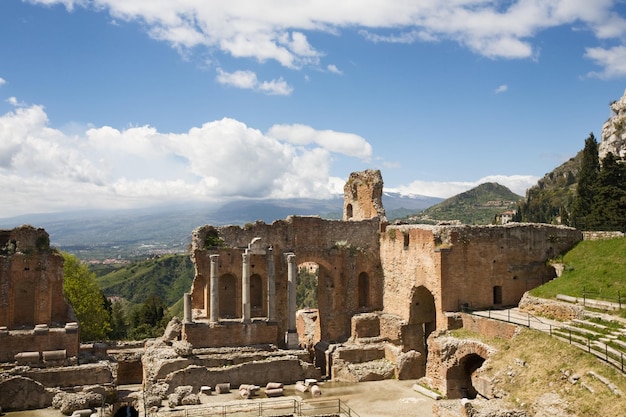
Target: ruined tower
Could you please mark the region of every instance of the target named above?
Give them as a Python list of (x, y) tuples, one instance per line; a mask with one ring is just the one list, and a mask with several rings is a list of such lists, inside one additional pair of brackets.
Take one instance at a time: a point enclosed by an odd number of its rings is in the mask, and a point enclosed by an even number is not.
[(344, 187), (344, 197), (343, 220), (364, 220), (378, 217), (382, 221), (386, 221), (386, 217), (382, 201), (383, 182), (380, 170), (364, 170), (366, 171), (352, 172)]

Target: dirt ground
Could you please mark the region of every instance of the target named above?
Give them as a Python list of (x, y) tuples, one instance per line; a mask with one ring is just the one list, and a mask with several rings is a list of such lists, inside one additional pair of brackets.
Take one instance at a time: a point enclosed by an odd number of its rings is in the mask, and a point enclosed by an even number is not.
[[(418, 393), (412, 389), (414, 381), (386, 380), (358, 383), (319, 382), (323, 396), (313, 399), (310, 393), (301, 393), (295, 390), (293, 385), (285, 386), (285, 396), (273, 400), (298, 399), (307, 403), (319, 400), (329, 400), (340, 399), (342, 403), (347, 404), (354, 413), (361, 417), (385, 417), (389, 416), (424, 417), (432, 417), (432, 408), (433, 400)], [(200, 395), (203, 406), (223, 404), (250, 403), (265, 401), (272, 401), (272, 399), (265, 399), (263, 395), (246, 400), (240, 400), (238, 391), (234, 390), (230, 393), (223, 394)], [(44, 409), (5, 413), (5, 417), (63, 417), (62, 413), (54, 409)]]

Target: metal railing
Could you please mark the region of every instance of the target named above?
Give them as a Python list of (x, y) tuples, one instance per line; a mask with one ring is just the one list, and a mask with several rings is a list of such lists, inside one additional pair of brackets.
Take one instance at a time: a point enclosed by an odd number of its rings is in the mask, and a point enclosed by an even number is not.
[(598, 340), (593, 340), (593, 335), (585, 333), (583, 329), (577, 331), (566, 325), (557, 326), (543, 321), (539, 318), (529, 313), (516, 312), (511, 315), (511, 309), (501, 310), (477, 310), (464, 306), (463, 312), (481, 317), (510, 323), (523, 326), (532, 329), (542, 331), (561, 340), (569, 342), (569, 344), (584, 350), (611, 365), (623, 373), (626, 373), (625, 362), (625, 353), (612, 347), (608, 344)]
[(207, 405), (167, 410), (161, 410), (151, 413), (147, 413), (148, 416), (159, 417), (198, 417), (202, 416), (241, 417), (310, 417), (314, 416), (335, 417), (360, 417), (357, 413), (350, 409), (347, 404), (339, 399), (329, 399), (305, 401), (294, 399), (245, 402), (239, 402), (216, 405)]

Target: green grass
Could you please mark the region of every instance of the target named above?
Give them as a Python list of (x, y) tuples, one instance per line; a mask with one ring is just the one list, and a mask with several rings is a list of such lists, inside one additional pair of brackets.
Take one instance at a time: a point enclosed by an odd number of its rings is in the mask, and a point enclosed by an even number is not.
[(619, 294), (626, 303), (626, 238), (614, 238), (614, 239), (594, 241), (582, 241), (559, 260), (565, 265), (565, 269), (561, 277), (555, 279), (531, 291), (531, 295), (544, 298), (555, 298), (557, 294), (563, 294), (575, 297), (580, 297), (584, 295), (588, 298), (617, 302)]
[[(607, 379), (623, 392), (626, 392), (626, 378), (617, 370), (608, 366), (589, 353), (541, 332), (523, 329), (513, 339), (489, 338), (463, 330), (450, 332), (456, 337), (477, 339), (495, 348), (496, 351), (483, 366), (486, 375), (493, 379), (494, 388), (509, 393), (503, 399), (513, 408), (520, 408), (530, 411), (537, 400), (543, 393), (556, 393), (569, 404), (568, 411), (573, 415), (581, 417), (612, 416), (623, 415), (626, 405), (626, 399), (611, 392), (608, 387), (592, 377), (588, 372), (592, 371)], [(573, 385), (566, 376), (566, 372), (571, 375), (575, 374), (580, 376), (580, 381)], [(593, 389), (593, 393), (584, 388), (582, 384)], [(524, 366), (517, 365), (520, 359), (524, 361)]]

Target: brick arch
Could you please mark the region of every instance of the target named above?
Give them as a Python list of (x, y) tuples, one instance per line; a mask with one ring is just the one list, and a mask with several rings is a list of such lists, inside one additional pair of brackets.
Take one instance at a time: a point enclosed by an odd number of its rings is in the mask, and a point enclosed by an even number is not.
[(478, 393), (474, 385), (474, 380), (476, 372), (490, 356), (490, 351), (487, 346), (479, 342), (466, 341), (456, 350), (450, 359), (445, 362), (450, 365), (445, 368), (445, 394), (450, 399), (468, 398), (471, 399), (476, 398)]

